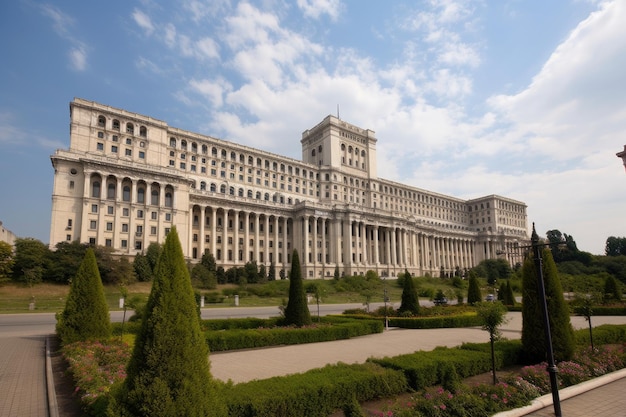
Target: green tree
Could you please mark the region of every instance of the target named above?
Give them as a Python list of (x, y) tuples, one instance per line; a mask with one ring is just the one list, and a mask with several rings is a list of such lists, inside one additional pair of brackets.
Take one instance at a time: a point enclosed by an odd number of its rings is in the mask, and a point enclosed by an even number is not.
[(162, 249), (162, 247), (159, 243), (155, 242), (151, 242), (146, 250), (146, 257), (152, 271), (154, 271)]
[(517, 303), (516, 302), (514, 294), (510, 280), (507, 280), (503, 300), (503, 304), (507, 306), (513, 306)]
[(626, 255), (626, 237), (616, 237), (612, 236), (607, 239), (605, 249), (605, 254), (608, 256), (613, 256)]
[(621, 291), (618, 285), (617, 281), (612, 275), (608, 275), (605, 280), (604, 285), (604, 291), (603, 293), (605, 302), (614, 301), (621, 301), (622, 295)]
[(268, 273), (268, 280), (271, 281), (275, 281), (276, 279), (276, 272), (275, 263), (272, 261), (270, 264), (269, 270)]
[(413, 315), (418, 315), (420, 308), (418, 297), (417, 290), (414, 283), (413, 277), (405, 270), (404, 278), (404, 282), (403, 289), (401, 297), (401, 304), (398, 310), (399, 313), (407, 313)]
[(55, 250), (48, 253), (48, 260), (44, 281), (62, 284), (68, 284), (74, 276), (85, 256), (86, 251), (89, 246), (78, 241), (71, 242), (60, 242), (55, 246)]
[(64, 310), (57, 315), (56, 331), (63, 344), (67, 344), (77, 341), (105, 339), (111, 337), (111, 327), (108, 307), (106, 301), (103, 287), (93, 249), (89, 248), (75, 276), (71, 281), (70, 288)]
[(201, 263), (201, 264), (207, 268), (208, 270), (214, 274), (216, 274), (217, 271), (217, 267), (215, 259), (211, 252), (207, 252), (202, 256)]
[(478, 278), (470, 272), (470, 276), (469, 280), (467, 301), (469, 305), (473, 305), (477, 303), (481, 302), (482, 297), (480, 288)]
[(142, 282), (148, 282), (152, 280), (152, 270), (146, 256), (142, 254), (137, 254), (133, 262), (133, 268), (135, 273), (138, 280)]
[(340, 273), (339, 268), (337, 265), (335, 268), (334, 275), (335, 276), (333, 276), (335, 280), (339, 280), (340, 278)]
[(494, 344), (500, 335), (498, 329), (505, 321), (505, 315), (507, 311), (503, 304), (499, 302), (481, 302), (476, 304), (477, 308), (477, 314), (481, 320), (482, 324), (482, 329), (488, 331), (490, 336), (491, 359), (492, 363), (492, 380), (494, 386), (496, 383), (496, 369)]
[(215, 385), (210, 374), (208, 357), (209, 353), (196, 310), (195, 297), (175, 226), (168, 235), (155, 269), (154, 280), (142, 323), (127, 370), (127, 377), (122, 388), (115, 397), (116, 403), (111, 404), (115, 414), (125, 416), (213, 416), (223, 414), (216, 397)]
[(295, 325), (300, 327), (306, 325), (311, 324), (311, 318), (307, 303), (307, 299), (304, 289), (300, 265), (298, 251), (293, 249), (291, 269), (289, 276), (290, 283), (289, 288), (289, 297), (287, 305), (285, 309), (285, 323), (288, 325)]
[[(546, 360), (547, 347), (544, 328), (543, 308), (539, 301), (539, 284), (534, 257), (532, 253), (525, 259), (522, 269), (522, 316), (523, 320), (522, 333), (522, 342), (525, 358), (528, 363), (536, 363)], [(569, 309), (564, 299), (561, 285), (551, 251), (545, 247), (541, 252), (543, 260), (542, 268), (553, 350), (555, 361), (571, 360), (574, 349), (574, 335), (569, 316)]]
[(13, 247), (9, 244), (0, 240), (0, 283), (4, 282), (9, 280), (12, 274), (14, 260)]
[(38, 240), (31, 238), (18, 238), (15, 242), (15, 253), (13, 269), (13, 279), (18, 282), (22, 282), (31, 286), (42, 281), (47, 264), (47, 260), (49, 255), (49, 250), (45, 244)]
[(217, 286), (217, 280), (214, 274), (207, 269), (202, 263), (198, 263), (192, 268), (191, 273), (191, 279), (194, 284), (200, 287), (207, 289), (215, 289)]

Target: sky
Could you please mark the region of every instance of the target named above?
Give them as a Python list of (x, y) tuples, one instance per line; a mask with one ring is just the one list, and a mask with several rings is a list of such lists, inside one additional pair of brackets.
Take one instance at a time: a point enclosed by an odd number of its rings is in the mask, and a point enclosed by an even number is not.
[(352, 124), (377, 132), (378, 177), (465, 199), (497, 194), (527, 203), (529, 230), (534, 222), (540, 237), (553, 228), (572, 236), (581, 250), (602, 255), (608, 236), (626, 237), (626, 177), (623, 162), (615, 156), (626, 144), (626, 1), (578, 0), (247, 0), (112, 1), (98, 2), (15, 0), (0, 3), (0, 221), (16, 235), (49, 241), (53, 171), (49, 156), (57, 149), (69, 149), (69, 102), (78, 97), (160, 119), (177, 128), (205, 134), (301, 160), (300, 135), (331, 113)]

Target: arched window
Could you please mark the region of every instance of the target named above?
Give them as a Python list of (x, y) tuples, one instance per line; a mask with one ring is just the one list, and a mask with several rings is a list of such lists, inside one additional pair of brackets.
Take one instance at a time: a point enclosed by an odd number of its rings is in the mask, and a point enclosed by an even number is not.
[(253, 198), (253, 192), (252, 190), (248, 190), (247, 195), (248, 198)]
[(165, 207), (173, 207), (173, 193), (170, 191), (166, 191), (165, 196)]
[(115, 119), (113, 119), (112, 124), (112, 128), (119, 131), (120, 129), (120, 124), (119, 120)]
[(203, 143), (202, 148), (202, 154), (206, 154), (208, 153), (208, 149), (207, 145), (204, 145)]
[(273, 203), (274, 202), (277, 202), (278, 198), (278, 197), (275, 193), (272, 198)]
[(365, 157), (365, 152), (363, 149), (361, 152), (361, 156), (364, 157)]
[(246, 163), (245, 162), (245, 156), (242, 154), (240, 154), (239, 158), (239, 162), (242, 164)]
[(101, 186), (101, 184), (99, 180), (96, 180), (92, 181), (92, 197), (95, 198), (100, 198)]
[(106, 121), (105, 117), (101, 115), (99, 116), (98, 117), (98, 126), (101, 127), (105, 127)]
[(275, 162), (273, 162), (272, 167), (273, 170), (276, 171), (278, 170), (278, 164)]
[(145, 203), (145, 189), (142, 187), (137, 189), (137, 203), (141, 203), (141, 204)]
[(128, 122), (126, 125), (126, 133), (133, 134), (134, 134), (134, 125), (132, 123)]
[(177, 142), (176, 138), (172, 137), (170, 137), (170, 147), (176, 147), (177, 143)]
[(115, 199), (115, 197), (116, 185), (113, 183), (109, 183), (107, 187), (107, 199)]
[(152, 189), (151, 194), (151, 205), (159, 205), (159, 191), (155, 189)]
[(218, 151), (217, 153), (217, 149), (218, 148), (214, 147), (212, 149), (212, 155), (216, 157), (217, 157)]
[(226, 185), (222, 184), (220, 187), (220, 193), (225, 194), (226, 192)]
[(249, 156), (248, 159), (248, 163), (249, 165), (253, 165), (254, 161), (254, 158), (251, 156)]
[(265, 201), (269, 201), (270, 197), (269, 198), (269, 193), (265, 193), (264, 195), (264, 199)]
[(316, 154), (316, 152), (314, 148), (311, 152), (311, 156), (315, 156)]
[(187, 142), (185, 140), (181, 140), (181, 149), (186, 150), (187, 150)]
[(231, 195), (235, 195), (235, 188), (233, 187), (229, 187), (229, 194)]
[(143, 137), (147, 137), (147, 128), (144, 126), (140, 126), (140, 136)]
[(323, 152), (322, 151), (322, 145), (319, 145), (318, 150), (319, 153)]
[(197, 143), (193, 142), (192, 141), (191, 147), (191, 151), (197, 153), (198, 146)]
[(216, 185), (215, 183), (211, 183), (210, 186), (210, 191), (212, 192), (216, 192)]
[(256, 199), (260, 200), (261, 198), (261, 192), (256, 192)]
[(238, 195), (239, 197), (243, 197), (244, 196), (244, 192), (243, 188), (239, 188), (238, 191)]
[(206, 190), (206, 182), (202, 181), (200, 184), (200, 190)]
[(235, 152), (231, 152), (230, 155), (230, 157), (232, 161), (236, 161), (236, 154)]
[(346, 148), (345, 144), (341, 144), (341, 151), (345, 151), (346, 149)]
[(127, 185), (123, 187), (123, 201), (127, 201), (126, 202), (130, 201), (130, 194), (131, 190), (130, 186)]
[(225, 159), (227, 156), (227, 152), (226, 150), (222, 150), (221, 153), (221, 157)]

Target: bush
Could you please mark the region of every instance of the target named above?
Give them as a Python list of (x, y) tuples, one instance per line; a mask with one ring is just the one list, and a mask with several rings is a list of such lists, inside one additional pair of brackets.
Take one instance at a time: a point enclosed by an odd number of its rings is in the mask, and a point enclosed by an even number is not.
[(292, 262), (289, 280), (289, 298), (288, 303), (285, 309), (285, 320), (286, 324), (290, 324), (298, 326), (303, 326), (311, 324), (312, 322), (307, 303), (306, 295), (304, 291), (303, 282), (300, 267), (298, 252), (294, 249), (292, 256)]
[(292, 416), (325, 417), (355, 400), (364, 401), (387, 397), (406, 392), (407, 384), (401, 372), (383, 368), (372, 363), (349, 365), (340, 363), (309, 371), (305, 373), (238, 384), (224, 392), (228, 405), (229, 415), (233, 417), (272, 416)]

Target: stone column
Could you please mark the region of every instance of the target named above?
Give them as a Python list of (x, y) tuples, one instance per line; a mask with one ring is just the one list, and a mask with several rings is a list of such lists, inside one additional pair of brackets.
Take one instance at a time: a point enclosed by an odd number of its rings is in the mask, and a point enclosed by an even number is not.
[(211, 213), (211, 252), (214, 257), (216, 257), (216, 245), (217, 239), (216, 218), (217, 218), (216, 214), (216, 208), (212, 206)]
[(200, 206), (199, 232), (198, 235), (199, 240), (198, 245), (198, 259), (201, 260), (204, 253), (205, 241), (205, 208), (202, 206)]
[(246, 263), (251, 260), (250, 259), (250, 247), (249, 243), (250, 237), (250, 214), (249, 212), (245, 212), (244, 222), (244, 241), (243, 252), (244, 250), (243, 256), (243, 262)]
[(260, 232), (260, 218), (259, 220), (260, 215), (259, 213), (255, 213), (254, 230), (254, 257), (253, 261), (259, 262)]
[(376, 265), (380, 265), (379, 248), (379, 227), (380, 226), (376, 225), (373, 227), (374, 237), (373, 236), (374, 244), (374, 262), (372, 262)]
[(239, 211), (235, 210), (234, 214), (233, 241), (233, 256), (234, 264), (238, 266), (239, 262)]
[(228, 214), (229, 209), (225, 208), (223, 214), (223, 220), (222, 222), (223, 226), (222, 231), (223, 229), (222, 238), (222, 260), (224, 263), (228, 261)]

